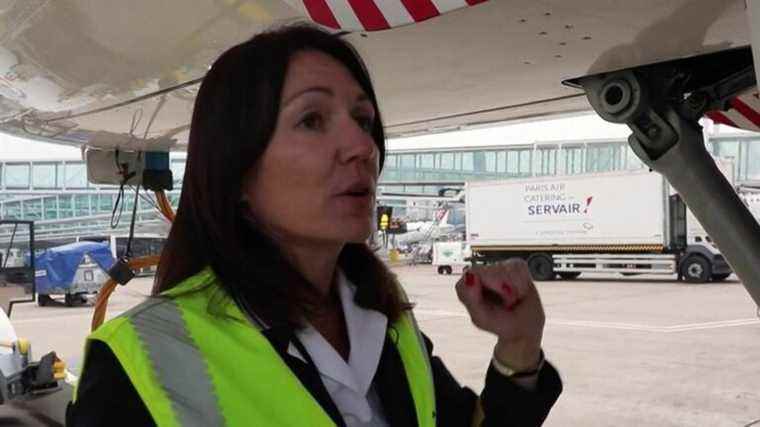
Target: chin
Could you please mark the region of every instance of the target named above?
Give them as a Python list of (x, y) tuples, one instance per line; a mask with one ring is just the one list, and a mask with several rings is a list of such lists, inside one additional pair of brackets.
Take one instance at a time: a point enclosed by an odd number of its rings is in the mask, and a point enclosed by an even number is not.
[(342, 240), (348, 243), (362, 243), (366, 242), (373, 232), (372, 224), (357, 224), (345, 223), (341, 225), (340, 230), (336, 230), (342, 236)]

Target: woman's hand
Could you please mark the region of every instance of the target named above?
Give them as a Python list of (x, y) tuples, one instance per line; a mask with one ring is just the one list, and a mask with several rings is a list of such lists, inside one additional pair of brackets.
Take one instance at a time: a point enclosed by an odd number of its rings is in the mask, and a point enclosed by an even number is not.
[(540, 358), (541, 343), (545, 319), (543, 308), (536, 288), (531, 278), (527, 264), (524, 260), (515, 258), (495, 265), (473, 267), (467, 270), (456, 284), (456, 289), (459, 299), (467, 309), (474, 325), (480, 329), (496, 334), (498, 338), (494, 354), (498, 361), (518, 371), (529, 371), (536, 368)]

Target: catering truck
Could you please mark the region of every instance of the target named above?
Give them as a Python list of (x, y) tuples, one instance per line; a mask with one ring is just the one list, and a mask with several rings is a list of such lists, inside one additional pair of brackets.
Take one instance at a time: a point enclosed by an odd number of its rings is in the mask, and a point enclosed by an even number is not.
[(535, 280), (572, 279), (586, 272), (620, 273), (625, 275), (642, 274), (673, 274), (690, 282), (722, 281), (731, 274), (731, 269), (717, 248), (706, 242), (687, 242), (687, 208), (679, 195), (675, 194), (662, 176), (644, 169), (639, 170), (560, 177), (545, 177), (491, 181), (468, 182), (466, 186), (466, 229), (474, 263), (488, 263), (513, 257), (525, 258)]

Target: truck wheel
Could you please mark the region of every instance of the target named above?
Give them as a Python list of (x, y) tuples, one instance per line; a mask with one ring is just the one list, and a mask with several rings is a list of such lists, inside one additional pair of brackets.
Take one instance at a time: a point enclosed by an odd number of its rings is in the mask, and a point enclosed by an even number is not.
[(711, 266), (708, 260), (703, 257), (695, 254), (694, 256), (688, 257), (682, 264), (681, 268), (682, 274), (687, 282), (692, 283), (706, 283), (712, 276)]
[(72, 307), (76, 305), (80, 302), (81, 302), (81, 298), (76, 294), (67, 294), (69, 293), (65, 294), (65, 305), (68, 307)]
[(533, 255), (528, 258), (528, 265), (530, 273), (534, 280), (541, 281), (546, 281), (553, 280), (556, 275), (554, 271), (554, 266), (552, 258), (546, 254), (536, 254), (538, 255)]
[(581, 274), (581, 272), (560, 272), (559, 275), (563, 280), (572, 280), (578, 278)]
[(445, 273), (445, 271), (443, 266), (439, 266), (437, 269), (437, 273), (440, 275), (446, 274)]
[(448, 266), (445, 266), (444, 269), (445, 274), (447, 275), (451, 275), (453, 272), (453, 271), (452, 267)]
[(52, 299), (49, 295), (43, 294), (38, 294), (37, 297), (37, 302), (38, 306), (43, 307), (47, 306), (52, 300)]
[(712, 280), (715, 282), (719, 282), (724, 280), (730, 276), (730, 273), (726, 274), (716, 274), (712, 275)]

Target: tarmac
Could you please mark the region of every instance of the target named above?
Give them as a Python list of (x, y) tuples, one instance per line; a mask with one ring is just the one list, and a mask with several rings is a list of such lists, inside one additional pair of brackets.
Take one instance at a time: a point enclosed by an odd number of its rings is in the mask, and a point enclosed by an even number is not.
[[(760, 321), (757, 316), (757, 308), (738, 280), (732, 276), (726, 282), (695, 285), (678, 282), (669, 277), (641, 276), (632, 277), (586, 275), (574, 280), (537, 283), (547, 316), (543, 345), (547, 358), (560, 370), (565, 390), (544, 425), (552, 427), (601, 426), (669, 426), (718, 427), (760, 425)], [(393, 267), (416, 306), (415, 312), (422, 330), (434, 341), (435, 350), (462, 385), (481, 391), (495, 338), (475, 328), (456, 298), (453, 287), (459, 275), (438, 275), (431, 265), (410, 266), (399, 263)], [(14, 306), (12, 320), (19, 335), (30, 339), (36, 357), (54, 349), (76, 375), (81, 367), (84, 339), (88, 333), (92, 307), (38, 306), (30, 303)], [(151, 279), (142, 278), (116, 290), (109, 306), (109, 318), (140, 302), (150, 291)], [(41, 418), (27, 408), (0, 405), (0, 425), (31, 426), (60, 424), (54, 420)]]

